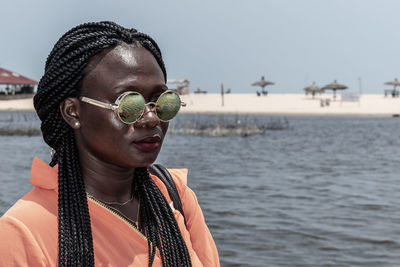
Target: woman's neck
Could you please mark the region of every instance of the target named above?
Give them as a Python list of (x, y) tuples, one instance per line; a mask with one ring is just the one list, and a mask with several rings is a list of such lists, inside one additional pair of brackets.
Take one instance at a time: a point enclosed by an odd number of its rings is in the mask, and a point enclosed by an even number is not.
[(86, 191), (100, 201), (113, 202), (123, 202), (132, 198), (132, 183), (134, 176), (134, 168), (129, 168), (117, 166), (113, 164), (105, 162), (87, 153), (84, 155), (79, 155), (80, 163), (83, 177), (85, 183)]

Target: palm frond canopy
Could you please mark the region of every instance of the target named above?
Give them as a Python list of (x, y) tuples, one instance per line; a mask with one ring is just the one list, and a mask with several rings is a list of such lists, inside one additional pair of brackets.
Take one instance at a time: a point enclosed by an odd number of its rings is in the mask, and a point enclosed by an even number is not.
[(270, 85), (274, 85), (275, 83), (270, 81), (266, 81), (263, 75), (261, 78), (262, 79), (251, 84), (253, 86), (260, 86), (264, 88), (265, 86)]
[(322, 88), (322, 89), (339, 90), (343, 90), (348, 88), (347, 86), (337, 83), (337, 80), (333, 80), (335, 81), (331, 83), (326, 85), (323, 87)]
[(395, 81), (390, 81), (383, 83), (386, 85), (393, 85), (395, 87), (400, 86), (400, 83), (396, 77), (394, 80)]
[(308, 92), (312, 93), (313, 92), (324, 92), (324, 89), (321, 88), (315, 84), (315, 83), (314, 81), (311, 85), (304, 88), (305, 91)]

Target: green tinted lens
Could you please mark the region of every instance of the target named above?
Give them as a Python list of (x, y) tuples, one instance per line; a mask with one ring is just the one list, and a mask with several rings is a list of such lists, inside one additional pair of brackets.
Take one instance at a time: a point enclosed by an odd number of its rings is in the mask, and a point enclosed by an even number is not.
[(119, 116), (122, 121), (126, 123), (133, 123), (139, 119), (143, 112), (145, 108), (145, 102), (143, 98), (140, 94), (136, 93), (129, 93), (122, 98), (119, 104), (118, 111)]
[(159, 119), (163, 121), (168, 121), (175, 117), (179, 110), (181, 105), (181, 101), (178, 94), (174, 92), (171, 91), (169, 92), (164, 93), (158, 98), (157, 103), (157, 108), (156, 108)]

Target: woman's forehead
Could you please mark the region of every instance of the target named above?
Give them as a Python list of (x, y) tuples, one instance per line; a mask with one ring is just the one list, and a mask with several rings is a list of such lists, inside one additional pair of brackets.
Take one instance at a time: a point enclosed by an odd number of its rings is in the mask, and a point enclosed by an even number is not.
[(142, 81), (147, 83), (152, 82), (164, 83), (164, 76), (162, 71), (153, 55), (146, 48), (126, 45), (122, 45), (114, 48), (101, 55), (100, 59), (94, 59), (96, 62), (85, 76), (82, 84), (81, 93), (84, 93), (88, 89), (95, 87), (99, 90), (99, 85), (103, 86), (109, 89), (126, 84), (131, 85), (136, 82), (140, 83)]
[(97, 60), (97, 63), (92, 70), (96, 70), (109, 69), (108, 71), (117, 69), (130, 68), (135, 68), (140, 65), (157, 62), (153, 55), (146, 49), (142, 47), (131, 46), (127, 45), (119, 45), (111, 49), (110, 49), (100, 56), (101, 58)]

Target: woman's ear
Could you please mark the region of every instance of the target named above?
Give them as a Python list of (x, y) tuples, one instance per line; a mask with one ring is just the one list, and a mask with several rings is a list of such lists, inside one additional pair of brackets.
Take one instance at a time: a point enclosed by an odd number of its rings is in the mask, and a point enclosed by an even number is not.
[(79, 119), (79, 114), (80, 102), (77, 98), (69, 97), (60, 103), (60, 111), (65, 122), (70, 125), (73, 129), (77, 130), (79, 129), (81, 125)]

